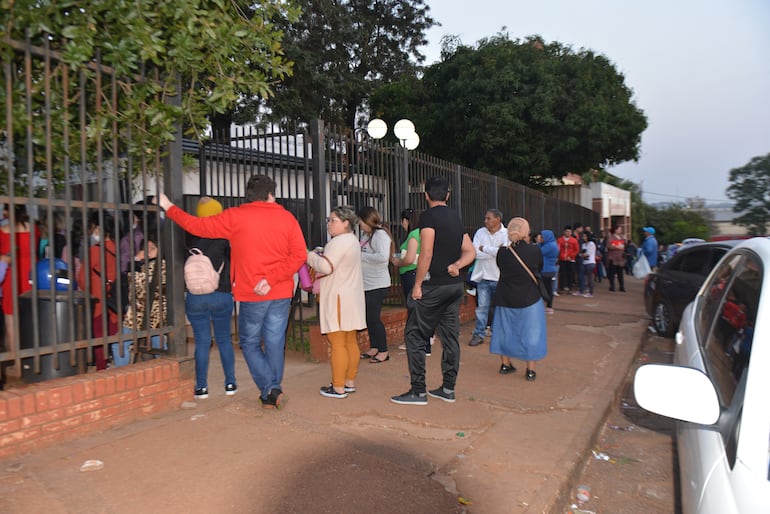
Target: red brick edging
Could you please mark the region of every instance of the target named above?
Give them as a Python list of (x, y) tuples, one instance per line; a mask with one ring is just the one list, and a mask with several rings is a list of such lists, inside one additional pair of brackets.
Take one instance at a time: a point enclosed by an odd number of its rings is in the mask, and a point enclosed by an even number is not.
[(194, 382), (192, 378), (183, 378), (180, 373), (180, 361), (161, 358), (128, 366), (51, 380), (36, 384), (32, 384), (0, 392), (0, 458), (26, 453), (99, 430), (113, 427), (155, 414), (179, 408), (185, 396), (189, 396)]

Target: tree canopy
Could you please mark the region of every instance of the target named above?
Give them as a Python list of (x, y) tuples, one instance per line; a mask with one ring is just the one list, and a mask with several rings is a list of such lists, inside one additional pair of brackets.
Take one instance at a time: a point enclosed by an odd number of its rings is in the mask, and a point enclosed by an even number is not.
[[(427, 44), (426, 31), (437, 23), (429, 16), (429, 8), (423, 0), (301, 0), (302, 13), (298, 21), (292, 21), (285, 18), (279, 24), (284, 33), (283, 43), (286, 56), (294, 62), (294, 74), (276, 86), (275, 96), (266, 100), (267, 114), (262, 116), (272, 121), (295, 123), (321, 118), (330, 123), (340, 123), (354, 128), (356, 114), (364, 105), (370, 93), (382, 84), (395, 80), (406, 72), (413, 72), (425, 57), (418, 49)], [(246, 104), (243, 111), (247, 118), (256, 116), (254, 104)]]
[[(279, 20), (294, 20), (299, 12), (291, 3), (281, 0), (224, 1), (176, 0), (172, 2), (104, 0), (16, 1), (0, 0), (0, 51), (4, 60), (10, 64), (15, 83), (23, 84), (25, 79), (33, 84), (31, 112), (24, 108), (23, 88), (14, 89), (14, 130), (24, 130), (30, 123), (37, 130), (45, 124), (28, 120), (44, 111), (62, 118), (51, 126), (62, 126), (70, 114), (64, 98), (77, 99), (78, 79), (62, 80), (65, 74), (94, 76), (95, 62), (114, 73), (119, 90), (117, 111), (89, 111), (88, 137), (96, 137), (114, 122), (130, 134), (136, 149), (157, 148), (174, 137), (176, 123), (184, 123), (190, 135), (200, 135), (208, 127), (208, 113), (228, 110), (243, 95), (269, 96), (276, 83), (290, 73), (290, 63), (283, 55), (280, 31), (276, 25)], [(42, 89), (43, 63), (34, 61), (30, 77), (20, 57), (13, 51), (9, 40), (24, 41), (27, 36), (33, 45), (47, 45), (61, 55), (61, 64), (51, 72), (57, 86), (67, 83), (72, 90), (65, 96), (60, 90), (55, 98), (46, 97)], [(175, 96), (181, 99), (180, 106), (171, 105), (168, 99)], [(6, 107), (4, 87), (0, 93), (0, 104)]]
[(391, 125), (397, 119), (407, 117), (413, 121), (421, 138), (420, 150), (464, 165), (535, 186), (552, 177), (561, 178), (567, 171), (581, 174), (589, 170), (638, 159), (642, 133), (647, 127), (646, 116), (633, 103), (631, 90), (625, 85), (624, 78), (607, 58), (587, 49), (576, 52), (559, 43), (546, 44), (538, 35), (522, 40), (510, 40), (506, 33), (477, 42), (477, 47), (466, 46), (451, 38), (446, 40), (441, 61), (426, 68), (422, 77), (414, 75), (376, 90), (370, 100), (372, 116), (382, 117)]
[(770, 221), (770, 154), (763, 156), (754, 157), (749, 163), (742, 167), (730, 170), (729, 175), (730, 184), (727, 189), (727, 196), (735, 201), (734, 212), (742, 214), (733, 220), (735, 224), (746, 227), (749, 234), (754, 236), (767, 235), (767, 226)]

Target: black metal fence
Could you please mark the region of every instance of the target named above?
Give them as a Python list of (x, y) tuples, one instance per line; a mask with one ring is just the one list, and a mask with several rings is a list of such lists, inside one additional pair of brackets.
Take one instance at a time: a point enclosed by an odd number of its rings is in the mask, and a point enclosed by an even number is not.
[[(276, 198), (298, 218), (310, 248), (327, 242), (325, 216), (333, 205), (371, 206), (380, 211), (399, 244), (404, 235), (398, 220), (402, 208), (424, 209), (423, 184), (428, 177), (439, 174), (449, 177), (452, 189), (449, 204), (458, 210), (471, 236), (482, 223), (487, 208), (501, 209), (506, 219), (519, 215), (528, 218), (533, 230), (554, 229), (576, 222), (598, 226), (598, 214), (515, 183), (395, 145), (369, 139), (361, 132), (313, 121), (307, 128), (291, 131), (242, 126), (200, 143), (179, 138), (162, 152), (144, 153), (140, 158), (130, 151), (132, 135), (116, 123), (102, 123), (119, 110), (120, 87), (127, 82), (97, 61), (87, 72), (71, 70), (49, 49), (12, 41), (13, 55), (3, 61), (2, 107), (4, 116), (0, 132), (0, 202), (8, 206), (8, 224), (0, 226), (0, 252), (9, 263), (3, 288), (6, 329), (0, 360), (4, 371), (38, 380), (83, 371), (108, 344), (130, 339), (137, 354), (158, 352), (180, 357), (187, 355), (182, 264), (185, 257), (182, 231), (172, 223), (165, 227), (157, 207), (146, 201), (161, 186), (172, 196), (183, 199), (184, 208), (192, 212), (199, 195), (213, 196), (227, 208), (244, 202), (246, 181), (252, 174), (265, 173), (277, 181)], [(159, 328), (133, 325), (109, 309), (105, 300), (111, 288), (119, 289), (150, 261), (148, 239), (157, 240), (158, 258), (166, 261), (166, 284), (158, 277), (144, 285), (146, 296), (160, 289), (169, 311), (165, 325)], [(110, 263), (128, 262), (127, 274), (117, 273), (112, 285), (91, 271), (108, 269)], [(78, 282), (78, 287), (49, 287), (47, 276), (59, 266), (60, 281)], [(102, 227), (99, 245), (88, 246), (93, 219)], [(292, 328), (302, 340), (302, 308)], [(395, 275), (392, 302), (401, 302)], [(149, 342), (156, 335), (164, 344), (153, 349)], [(114, 256), (103, 234), (112, 233)], [(308, 300), (298, 290), (294, 306)], [(139, 240), (132, 235), (138, 227), (147, 236)], [(191, 171), (182, 164), (192, 160), (198, 163)], [(134, 297), (116, 302), (133, 304)]]

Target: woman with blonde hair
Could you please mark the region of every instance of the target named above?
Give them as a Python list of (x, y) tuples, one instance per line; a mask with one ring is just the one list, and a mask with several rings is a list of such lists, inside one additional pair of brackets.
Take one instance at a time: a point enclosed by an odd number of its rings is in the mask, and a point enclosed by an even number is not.
[(497, 264), (500, 270), (500, 277), (494, 298), (495, 311), (490, 346), (490, 352), (501, 356), (500, 374), (514, 373), (516, 369), (511, 362), (512, 357), (526, 362), (526, 380), (534, 381), (536, 377), (535, 362), (544, 358), (547, 352), (545, 311), (541, 295), (536, 281), (543, 266), (543, 259), (539, 247), (525, 243), (530, 231), (529, 221), (519, 216), (510, 220), (507, 228), (510, 245), (499, 250), (497, 254)]
[(332, 209), (327, 220), (327, 230), (331, 238), (324, 248), (322, 254), (311, 250), (307, 255), (307, 264), (314, 269), (320, 278), (319, 313), (321, 332), (327, 336), (331, 346), (331, 361), (332, 383), (320, 388), (320, 395), (330, 398), (345, 398), (348, 394), (356, 391), (355, 383), (360, 359), (357, 338), (357, 331), (366, 328), (364, 291), (362, 273), (361, 248), (353, 230), (359, 219), (350, 207), (341, 206)]

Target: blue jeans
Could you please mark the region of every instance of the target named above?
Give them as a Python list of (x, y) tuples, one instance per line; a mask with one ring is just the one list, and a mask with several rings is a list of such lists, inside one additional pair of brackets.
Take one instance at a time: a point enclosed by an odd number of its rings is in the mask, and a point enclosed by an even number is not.
[(594, 276), (595, 264), (585, 264), (584, 262), (583, 267), (584, 271), (584, 275), (583, 279), (580, 284), (580, 291), (581, 293), (586, 291), (591, 294), (595, 293), (594, 292)]
[[(111, 343), (110, 347), (112, 354), (114, 367), (118, 367), (125, 366), (131, 363), (132, 354), (130, 353), (129, 348), (133, 343), (133, 339), (127, 339), (122, 342), (124, 352), (122, 358), (119, 353), (119, 343)], [(156, 335), (151, 337), (151, 348), (161, 349), (160, 336)], [(122, 327), (122, 333), (127, 334), (132, 334), (135, 332), (132, 328)], [(157, 358), (157, 354), (153, 357)]]
[(185, 302), (186, 314), (191, 324), (195, 342), (195, 352), (196, 388), (208, 388), (207, 378), (211, 343), (211, 328), (213, 323), (214, 336), (218, 349), (225, 378), (225, 385), (230, 384), (236, 385), (235, 370), (235, 358), (231, 340), (231, 322), (234, 304), (231, 292), (214, 292), (198, 296), (187, 292)]
[(257, 302), (240, 302), (240, 309), (238, 318), (241, 349), (254, 382), (260, 390), (262, 399), (266, 401), (271, 390), (275, 389), (281, 391), (281, 385), (284, 369), (285, 336), (291, 299), (285, 299)]
[(473, 332), (473, 336), (485, 337), (486, 327), (491, 324), (488, 323), (489, 313), (491, 305), (497, 286), (497, 281), (482, 279), (476, 284), (477, 293), (476, 297), (477, 301), (477, 306), (475, 311), (476, 317), (475, 327)]

